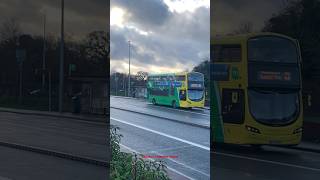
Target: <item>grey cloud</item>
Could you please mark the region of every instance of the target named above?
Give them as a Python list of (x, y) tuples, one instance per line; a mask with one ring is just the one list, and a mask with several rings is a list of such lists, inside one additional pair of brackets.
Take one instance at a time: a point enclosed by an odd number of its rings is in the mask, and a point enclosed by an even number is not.
[(158, 26), (166, 22), (167, 19), (170, 18), (171, 13), (169, 10), (167, 5), (161, 0), (111, 0), (111, 4), (114, 6), (118, 6), (123, 8), (130, 12), (131, 16), (129, 20), (127, 21), (129, 21), (137, 26), (142, 27), (147, 30), (156, 26)]
[[(42, 33), (43, 14), (41, 14), (44, 7), (49, 8), (46, 10), (47, 18), (47, 27), (48, 33), (58, 34), (60, 29), (60, 12), (61, 0), (0, 0), (0, 9), (0, 23), (4, 21), (6, 18), (10, 18), (14, 17), (18, 19), (22, 26), (25, 33), (38, 34)], [(77, 35), (83, 35), (88, 33), (94, 30), (106, 30), (109, 23), (108, 0), (65, 0), (65, 13), (66, 29), (66, 33)]]
[(257, 1), (247, 0), (215, 0), (211, 5), (211, 15), (212, 13), (211, 24), (212, 25), (211, 29), (214, 34), (225, 34), (230, 33), (237, 29), (241, 23), (252, 22), (254, 30), (260, 30), (263, 26), (265, 21), (267, 21), (273, 14), (278, 12), (282, 8), (284, 7), (284, 1), (274, 0), (261, 0)]
[(110, 33), (110, 44), (111, 54), (111, 58), (116, 59), (124, 59), (128, 57), (128, 41), (127, 37), (124, 36), (128, 33), (129, 33), (128, 29), (123, 29), (114, 27)]
[[(178, 64), (182, 65), (193, 64), (195, 65), (201, 62), (205, 56), (209, 57), (209, 45), (210, 31), (209, 27), (210, 17), (208, 8), (200, 8), (193, 13), (187, 12), (182, 14), (174, 13), (163, 24), (156, 26), (150, 30), (153, 32), (147, 36), (142, 35), (138, 32), (132, 29), (122, 28), (118, 28), (115, 26), (111, 26), (111, 59), (127, 59), (128, 55), (128, 45), (127, 41), (130, 39), (137, 50), (132, 52), (133, 64), (146, 67), (150, 65), (171, 67), (175, 67)], [(121, 51), (118, 49), (125, 49), (125, 51)], [(142, 51), (138, 51), (138, 49), (142, 49)], [(186, 68), (180, 67), (184, 69)]]

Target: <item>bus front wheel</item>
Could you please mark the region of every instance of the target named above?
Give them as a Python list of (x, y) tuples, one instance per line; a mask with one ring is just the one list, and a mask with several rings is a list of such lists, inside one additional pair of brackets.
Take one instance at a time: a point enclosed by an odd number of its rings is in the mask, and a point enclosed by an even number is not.
[(176, 101), (173, 101), (172, 103), (172, 107), (175, 108), (177, 108)]
[(151, 104), (156, 105), (156, 101), (153, 97), (152, 102), (153, 103)]

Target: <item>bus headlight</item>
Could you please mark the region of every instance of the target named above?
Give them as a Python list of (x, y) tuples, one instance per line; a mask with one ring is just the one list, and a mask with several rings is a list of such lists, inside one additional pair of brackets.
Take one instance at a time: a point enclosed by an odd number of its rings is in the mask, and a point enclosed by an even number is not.
[(301, 127), (296, 129), (293, 131), (293, 134), (297, 134), (302, 132), (303, 130), (303, 128)]
[(261, 134), (259, 129), (249, 126), (245, 125), (247, 126), (245, 126), (248, 131), (255, 133)]

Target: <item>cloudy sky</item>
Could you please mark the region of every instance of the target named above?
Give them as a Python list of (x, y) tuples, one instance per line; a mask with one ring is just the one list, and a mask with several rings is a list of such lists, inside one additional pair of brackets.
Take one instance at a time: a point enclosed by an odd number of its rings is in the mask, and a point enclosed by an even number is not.
[[(0, 24), (8, 19), (15, 18), (21, 24), (21, 28), (24, 33), (41, 34), (43, 25), (43, 13), (47, 13), (47, 30), (49, 34), (58, 35), (60, 30), (60, 12), (61, 0), (0, 0)], [(107, 4), (109, 0), (65, 0), (65, 33), (68, 35), (78, 36), (82, 36), (94, 30), (106, 30), (109, 23), (109, 8)]]
[(209, 56), (210, 20), (210, 0), (110, 0), (111, 9), (110, 12), (111, 58), (110, 67), (112, 72), (116, 71), (121, 72), (128, 72), (128, 41), (130, 40), (132, 45), (131, 54), (131, 70), (134, 74), (139, 71), (145, 71), (153, 73), (158, 72), (177, 72), (187, 70), (192, 70), (193, 67), (201, 62), (205, 58)]
[(281, 9), (285, 7), (286, 3), (294, 0), (213, 0), (213, 2), (211, 5), (211, 11), (212, 15), (211, 22), (212, 27), (211, 28), (213, 35), (218, 35), (231, 33), (239, 28), (240, 24), (245, 23), (252, 23), (253, 27), (253, 30), (258, 31), (264, 26), (265, 21), (267, 21), (273, 14), (277, 14)]

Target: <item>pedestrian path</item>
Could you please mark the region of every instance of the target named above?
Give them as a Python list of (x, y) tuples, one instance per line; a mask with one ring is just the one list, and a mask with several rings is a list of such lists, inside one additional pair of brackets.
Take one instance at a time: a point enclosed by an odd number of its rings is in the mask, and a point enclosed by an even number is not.
[(58, 112), (40, 111), (32, 110), (16, 109), (10, 108), (6, 108), (0, 107), (0, 112), (18, 113), (21, 114), (37, 115), (44, 116), (59, 117), (66, 118), (83, 120), (87, 121), (91, 121), (106, 122), (107, 118), (106, 116), (100, 115), (81, 114), (75, 114), (67, 112), (60, 113)]

